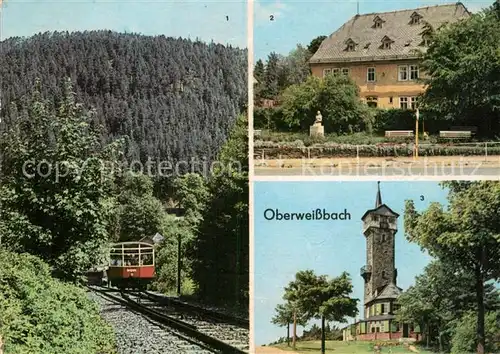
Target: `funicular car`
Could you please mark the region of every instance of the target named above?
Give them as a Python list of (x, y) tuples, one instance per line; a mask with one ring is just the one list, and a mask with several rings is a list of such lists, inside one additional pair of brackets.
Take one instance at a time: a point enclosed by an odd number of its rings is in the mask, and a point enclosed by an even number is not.
[(108, 279), (110, 285), (120, 288), (143, 288), (155, 278), (155, 251), (153, 245), (145, 242), (122, 242), (111, 245), (109, 267), (107, 271)]

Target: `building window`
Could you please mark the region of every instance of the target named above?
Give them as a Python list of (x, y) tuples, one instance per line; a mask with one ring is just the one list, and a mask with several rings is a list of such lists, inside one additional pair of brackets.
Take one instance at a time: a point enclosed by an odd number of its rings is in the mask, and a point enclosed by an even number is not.
[(381, 304), (381, 313), (384, 314), (385, 314), (385, 304)]
[(386, 238), (386, 236), (384, 232), (381, 236), (381, 242), (385, 242)]
[(339, 73), (339, 69), (338, 68), (334, 68), (333, 70), (332, 68), (332, 72), (334, 75), (338, 75)]
[(386, 41), (384, 42), (383, 43), (383, 49), (390, 49), (391, 47), (391, 43), (392, 42)]
[(418, 65), (410, 65), (410, 80), (417, 80), (419, 77), (419, 69)]
[(325, 77), (330, 74), (331, 74), (332, 70), (333, 69), (327, 68), (329, 69), (323, 69), (323, 77)]
[(366, 100), (367, 105), (370, 107), (376, 108), (377, 106), (377, 99), (378, 101), (377, 97), (367, 97)]
[(371, 332), (374, 333), (375, 331), (375, 327), (371, 327)]
[(389, 103), (392, 104), (393, 104), (393, 98), (391, 95), (389, 98)]
[(431, 41), (430, 40), (430, 36), (426, 35), (424, 35), (423, 38), (422, 45), (426, 47), (428, 47), (429, 46)]
[(419, 97), (411, 97), (411, 109), (415, 110), (417, 108), (418, 98)]
[(407, 81), (408, 79), (408, 66), (404, 65), (405, 66), (399, 66), (398, 69), (399, 71), (398, 76), (398, 80), (401, 81)]
[(382, 25), (384, 21), (378, 16), (376, 16), (374, 20), (374, 24), (373, 27), (379, 29), (377, 28), (382, 28)]
[(355, 44), (353, 43), (349, 43), (347, 46), (347, 51), (351, 52), (355, 50)]
[(369, 67), (367, 70), (367, 81), (370, 82), (375, 82), (375, 68), (373, 67)]
[(342, 74), (347, 76), (348, 74), (349, 76), (349, 70), (350, 72), (349, 68), (342, 68)]
[(403, 109), (408, 109), (408, 97), (401, 97), (399, 98), (400, 102), (400, 108)]
[(415, 16), (411, 18), (410, 24), (414, 25), (415, 24), (419, 24), (420, 22), (420, 18), (417, 16)]
[(385, 279), (387, 278), (387, 275), (385, 271), (382, 271), (382, 278)]

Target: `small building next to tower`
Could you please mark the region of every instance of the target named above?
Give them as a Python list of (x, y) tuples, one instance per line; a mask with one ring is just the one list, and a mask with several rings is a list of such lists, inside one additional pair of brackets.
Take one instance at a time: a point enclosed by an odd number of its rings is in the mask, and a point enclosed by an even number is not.
[(420, 339), (420, 328), (411, 324), (401, 324), (395, 321), (395, 315), (398, 308), (397, 299), (403, 290), (397, 286), (397, 270), (395, 266), (395, 238), (397, 231), (397, 222), (399, 215), (382, 202), (382, 198), (379, 183), (374, 208), (366, 211), (362, 218), (363, 224), (363, 232), (366, 242), (366, 263), (361, 267), (360, 274), (364, 282), (364, 310), (362, 315), (363, 319), (343, 329), (343, 340), (383, 340), (405, 338), (411, 338)]

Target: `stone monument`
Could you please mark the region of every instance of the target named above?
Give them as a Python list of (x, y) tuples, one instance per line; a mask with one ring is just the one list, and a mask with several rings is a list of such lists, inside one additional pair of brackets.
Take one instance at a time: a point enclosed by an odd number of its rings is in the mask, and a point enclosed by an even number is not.
[(322, 124), (322, 116), (320, 111), (318, 111), (316, 117), (314, 124), (311, 126), (310, 127), (310, 136), (319, 136), (324, 137), (324, 127)]

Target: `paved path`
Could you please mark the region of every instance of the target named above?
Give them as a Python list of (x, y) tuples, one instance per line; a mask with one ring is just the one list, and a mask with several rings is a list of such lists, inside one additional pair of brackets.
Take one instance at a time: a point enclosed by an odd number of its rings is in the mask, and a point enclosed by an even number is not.
[(446, 168), (435, 170), (419, 167), (415, 167), (403, 169), (395, 167), (389, 168), (374, 168), (347, 170), (339, 170), (323, 168), (270, 168), (255, 168), (255, 176), (312, 176), (321, 177), (330, 176), (357, 177), (364, 176), (369, 177), (380, 176), (392, 178), (409, 178), (422, 176), (435, 177), (456, 177), (471, 178), (488, 177), (488, 179), (500, 179), (500, 169), (496, 168), (465, 168), (461, 169)]
[(263, 164), (262, 160), (255, 160), (255, 175), (260, 176), (351, 176), (355, 177), (364, 176), (413, 177), (423, 176), (458, 177), (472, 177), (487, 176), (491, 178), (500, 178), (500, 156), (486, 158), (475, 156), (469, 157), (455, 156), (447, 157), (422, 157), (417, 160), (410, 158), (363, 158), (357, 159), (349, 158), (327, 159), (309, 159), (267, 160)]
[(297, 352), (293, 351), (287, 351), (276, 348), (270, 347), (257, 347), (255, 353), (258, 354), (297, 354)]

